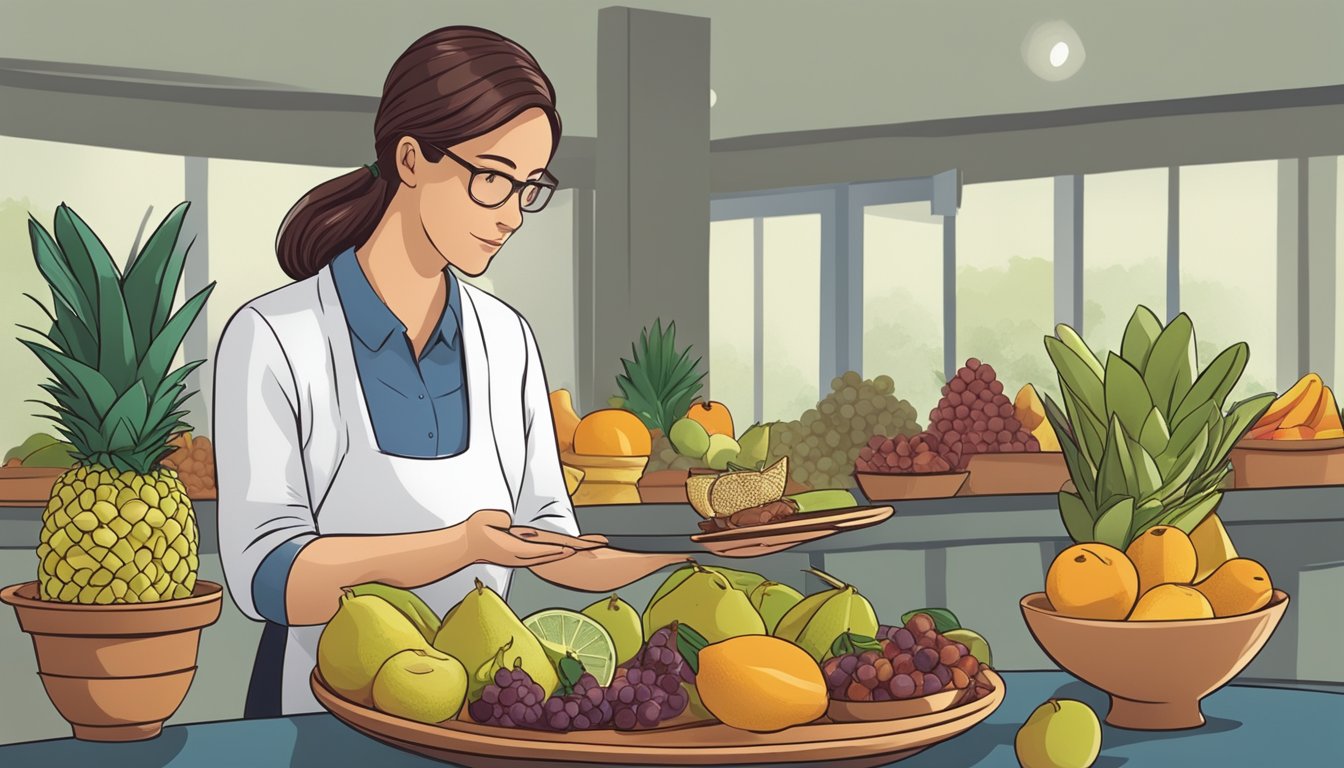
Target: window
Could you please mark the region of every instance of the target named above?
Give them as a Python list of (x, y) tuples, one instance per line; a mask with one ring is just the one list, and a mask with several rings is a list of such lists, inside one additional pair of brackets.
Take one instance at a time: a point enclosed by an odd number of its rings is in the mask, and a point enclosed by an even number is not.
[(1226, 347), (1243, 340), (1249, 344), (1250, 354), (1245, 372), (1230, 396), (1233, 401), (1263, 392), (1277, 391), (1275, 351), (1276, 281), (1278, 204), (1277, 161), (1253, 162), (1183, 167), (1180, 172), (1180, 253), (1181, 307), (1195, 323), (1198, 361), (1201, 369)]
[(807, 410), (816, 406), (819, 398), (820, 360), (820, 280), (821, 217), (818, 213), (766, 218), (763, 222), (763, 254), (764, 258), (763, 355), (766, 370), (762, 371), (762, 416), (765, 421), (797, 419)]
[(1335, 330), (1334, 377), (1330, 384), (1337, 398), (1344, 397), (1344, 378), (1344, 309), (1339, 306), (1340, 299), (1344, 299), (1344, 156), (1336, 158), (1335, 219), (1335, 251), (1336, 255), (1335, 268), (1336, 280), (1335, 297)]
[(966, 185), (956, 223), (957, 365), (972, 357), (992, 365), (1010, 397), (1026, 383), (1049, 386), (1055, 382), (1055, 375), (1044, 348), (1044, 337), (1054, 332), (1053, 258), (1054, 186), (1053, 178)]
[(1139, 304), (1148, 307), (1162, 320), (1167, 320), (1166, 280), (1169, 170), (1160, 168), (1091, 175), (1085, 177), (1083, 201), (1084, 337), (1104, 364), (1107, 350), (1118, 352), (1126, 324)]
[(709, 308), (710, 348), (706, 357), (701, 350), (693, 350), (693, 355), (704, 356), (708, 371), (709, 397), (726, 405), (738, 421), (747, 420), (756, 410), (754, 350), (755, 337), (754, 252), (754, 222), (751, 218), (711, 222), (710, 231), (709, 280)]
[(928, 201), (866, 207), (864, 214), (863, 262), (864, 290), (863, 362), (865, 379), (888, 374), (895, 383), (895, 396), (909, 401), (915, 407), (917, 420), (922, 424), (936, 404), (944, 377), (943, 218), (931, 215)]
[(55, 433), (52, 423), (30, 414), (51, 412), (23, 401), (48, 397), (38, 387), (50, 373), (16, 338), (33, 339), (33, 334), (14, 328), (18, 323), (43, 330), (46, 322), (40, 310), (21, 294), (30, 293), (50, 308), (51, 294), (33, 261), (26, 223), (30, 214), (51, 232), (56, 207), (65, 201), (101, 239), (118, 265), (125, 265), (147, 210), (152, 207), (145, 238), (173, 207), (184, 200), (184, 162), (182, 157), (0, 136), (0, 156), (6, 159), (4, 176), (0, 176), (0, 281), (5, 287), (0, 306), (0, 360), (4, 361), (5, 374), (0, 380), (0, 445), (13, 447), (35, 432)]

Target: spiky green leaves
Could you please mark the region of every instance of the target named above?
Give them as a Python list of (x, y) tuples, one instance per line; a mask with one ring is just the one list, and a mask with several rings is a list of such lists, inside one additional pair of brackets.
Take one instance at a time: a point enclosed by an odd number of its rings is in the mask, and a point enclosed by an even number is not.
[(651, 332), (648, 328), (643, 329), (637, 344), (632, 345), (633, 360), (621, 359), (624, 374), (617, 377), (623, 400), (622, 407), (638, 416), (649, 429), (660, 429), (665, 434), (670, 433), (672, 424), (685, 415), (701, 390), (705, 372), (696, 373), (702, 359), (690, 360), (690, 345), (678, 353), (676, 348), (675, 321), (664, 330), (660, 318)]
[(1238, 342), (1222, 352), (1202, 372), (1198, 371), (1192, 321), (1183, 313), (1164, 326), (1150, 310), (1140, 305), (1126, 327), (1119, 354), (1109, 353), (1104, 365), (1071, 327), (1059, 325), (1056, 337), (1046, 337), (1045, 346), (1058, 374), (1063, 408), (1045, 395), (1045, 414), (1058, 435), (1075, 489), (1059, 493), (1061, 516), (1070, 535), (1077, 542), (1098, 541), (1124, 550), (1132, 539), (1153, 525), (1173, 525), (1189, 533), (1217, 504), (1230, 467), (1226, 458), (1234, 445), (1271, 405), (1275, 395), (1266, 393), (1236, 404), (1225, 414), (1225, 403), (1250, 358), (1247, 344)]
[(75, 446), (78, 461), (146, 474), (169, 451), (170, 436), (190, 428), (181, 421), (183, 404), (195, 392), (185, 392), (185, 377), (202, 363), (195, 361), (170, 372), (172, 361), (214, 287), (213, 283), (192, 297), (174, 314), (172, 308), (189, 246), (178, 247), (188, 203), (183, 202), (169, 214), (122, 272), (99, 238), (75, 212), (64, 204), (55, 211), (54, 237), (31, 217), (28, 228), (35, 262), (52, 291), (52, 309), (43, 308), (52, 324), (48, 333), (32, 330), (51, 346), (22, 341), (49, 369), (54, 380), (42, 387), (55, 401), (47, 403), (63, 436)]

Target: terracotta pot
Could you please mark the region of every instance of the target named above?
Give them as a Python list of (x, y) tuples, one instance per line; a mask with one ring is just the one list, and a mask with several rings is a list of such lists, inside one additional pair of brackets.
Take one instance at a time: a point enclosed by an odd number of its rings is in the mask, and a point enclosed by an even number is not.
[(671, 504), (688, 503), (685, 487), (688, 472), (684, 470), (661, 470), (663, 471), (646, 472), (639, 481), (638, 486), (641, 502), (646, 503)]
[(32, 635), (41, 681), (56, 709), (71, 725), (76, 739), (123, 742), (154, 738), (183, 702), (195, 674), (200, 632), (220, 617), (223, 590), (219, 584), (197, 580), (192, 597), (149, 604), (77, 605), (38, 599), (38, 582), (11, 585), (0, 591), (0, 600), (14, 607), (22, 630)]
[(57, 479), (68, 470), (55, 468), (13, 467), (0, 467), (0, 507), (9, 506), (46, 506), (50, 498), (52, 489)]
[(1047, 494), (1057, 493), (1069, 479), (1068, 467), (1061, 452), (1023, 452), (1019, 453), (1001, 453), (977, 454), (971, 457), (968, 464), (969, 477), (960, 495), (1002, 495)]
[(1199, 706), (1202, 699), (1227, 684), (1254, 659), (1282, 620), (1290, 596), (1278, 589), (1267, 606), (1249, 614), (1221, 618), (1178, 621), (1113, 621), (1070, 618), (1056, 613), (1043, 592), (1027, 595), (1019, 602), (1026, 625), (1041, 648), (1057, 665), (1083, 681), (1110, 694), (1111, 706), (1105, 722), (1116, 727), (1141, 730), (1173, 730), (1201, 727), (1205, 722)]
[(1320, 440), (1242, 440), (1230, 451), (1235, 487), (1240, 489), (1308, 487), (1344, 484), (1344, 439)]
[(889, 474), (885, 473), (856, 472), (855, 476), (865, 497), (873, 501), (890, 501), (945, 498), (956, 496), (966, 482), (969, 472)]

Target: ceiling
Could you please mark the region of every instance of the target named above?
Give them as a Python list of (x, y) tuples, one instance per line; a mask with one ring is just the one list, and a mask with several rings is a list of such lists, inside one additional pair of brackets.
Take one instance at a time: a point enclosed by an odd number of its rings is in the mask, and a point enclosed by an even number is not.
[[(1336, 0), (1166, 0), (1067, 2), (979, 0), (631, 0), (624, 5), (712, 18), (711, 83), (719, 98), (711, 113), (712, 139), (953, 117), (1014, 113), (1344, 83), (1343, 3)], [(391, 61), (416, 37), (437, 26), (462, 23), (490, 27), (517, 40), (533, 52), (556, 84), (568, 135), (593, 136), (596, 122), (596, 41), (598, 10), (614, 0), (380, 0), (243, 0), (185, 3), (180, 0), (64, 0), (56, 13), (50, 0), (5, 0), (0, 50), (6, 58), (144, 69), (145, 79), (242, 78), (248, 87), (284, 87), (376, 97)], [(1036, 24), (1063, 19), (1076, 30), (1087, 55), (1081, 71), (1063, 82), (1048, 82), (1033, 75), (1022, 59), (1022, 41)]]

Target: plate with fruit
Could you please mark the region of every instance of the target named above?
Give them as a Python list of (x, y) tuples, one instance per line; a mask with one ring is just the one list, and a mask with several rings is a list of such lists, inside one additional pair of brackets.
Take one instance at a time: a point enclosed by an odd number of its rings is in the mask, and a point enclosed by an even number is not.
[(1004, 682), (988, 665), (988, 644), (941, 609), (914, 611), (893, 626), (881, 625), (870, 603), (852, 586), (816, 571), (827, 587), (809, 597), (754, 573), (693, 563), (670, 574), (641, 612), (614, 594), (578, 612), (550, 608), (520, 619), (497, 594), (480, 583), (440, 620), (414, 593), (377, 584), (351, 588), (322, 634), (311, 684), (318, 701), (344, 723), (369, 736), (406, 750), (466, 766), (503, 766), (531, 760), (583, 765), (783, 764), (874, 765), (895, 761), (963, 733), (988, 717), (1003, 702)]

